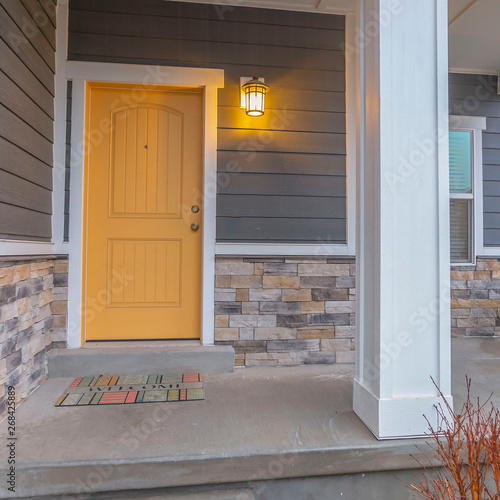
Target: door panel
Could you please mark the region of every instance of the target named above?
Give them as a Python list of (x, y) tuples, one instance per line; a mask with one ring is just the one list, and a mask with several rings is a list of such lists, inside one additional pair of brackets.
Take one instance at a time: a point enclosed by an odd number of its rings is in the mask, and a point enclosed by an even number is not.
[(87, 202), (85, 324), (86, 340), (122, 339), (200, 338), (201, 286), (201, 231), (193, 231), (190, 224), (202, 222), (201, 212), (193, 213), (190, 206), (198, 204), (202, 186), (202, 94), (198, 92), (185, 92), (162, 90), (142, 92), (140, 102), (134, 102), (135, 91), (128, 86), (105, 86), (97, 84), (90, 86), (88, 171), (87, 180)]

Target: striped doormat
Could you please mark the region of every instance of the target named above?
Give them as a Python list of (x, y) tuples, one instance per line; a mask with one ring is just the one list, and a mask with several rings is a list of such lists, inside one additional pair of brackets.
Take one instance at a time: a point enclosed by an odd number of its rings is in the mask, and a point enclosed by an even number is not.
[(203, 380), (201, 373), (186, 373), (184, 374), (167, 374), (96, 376), (78, 377), (58, 400), (55, 406), (59, 407), (147, 403), (204, 400)]

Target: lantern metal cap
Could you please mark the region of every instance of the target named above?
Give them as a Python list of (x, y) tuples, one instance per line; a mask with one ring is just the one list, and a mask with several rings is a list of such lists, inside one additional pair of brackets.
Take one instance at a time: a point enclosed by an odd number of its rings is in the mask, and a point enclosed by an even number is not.
[(250, 80), (243, 84), (241, 88), (242, 88), (243, 92), (247, 87), (252, 86), (257, 86), (261, 87), (266, 93), (269, 89), (269, 86), (259, 79), (260, 78), (255, 76)]

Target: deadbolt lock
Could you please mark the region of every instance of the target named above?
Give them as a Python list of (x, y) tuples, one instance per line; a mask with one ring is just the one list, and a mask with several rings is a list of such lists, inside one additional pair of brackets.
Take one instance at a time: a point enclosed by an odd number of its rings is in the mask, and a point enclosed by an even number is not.
[(191, 209), (193, 213), (198, 213), (200, 210), (199, 206), (195, 205), (193, 205)]

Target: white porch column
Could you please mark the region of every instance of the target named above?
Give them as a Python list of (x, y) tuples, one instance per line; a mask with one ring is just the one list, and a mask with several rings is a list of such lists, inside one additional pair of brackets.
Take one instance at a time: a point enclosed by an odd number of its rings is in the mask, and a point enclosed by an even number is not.
[(359, 0), (358, 25), (360, 30), (358, 88), (357, 256), (357, 364), (354, 391), (354, 410), (372, 432), (381, 439), (423, 435), (428, 429), (423, 413), (435, 424), (437, 420), (434, 405), (440, 401), (431, 376), (451, 402), (450, 372), (449, 265), (448, 135), (447, 2), (442, 0)]

